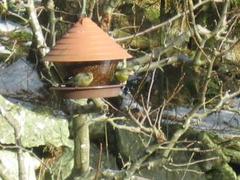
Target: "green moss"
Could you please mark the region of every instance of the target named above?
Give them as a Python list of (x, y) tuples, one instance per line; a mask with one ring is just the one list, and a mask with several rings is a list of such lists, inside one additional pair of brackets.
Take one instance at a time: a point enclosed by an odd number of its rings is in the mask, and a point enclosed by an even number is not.
[(160, 13), (158, 9), (150, 8), (146, 8), (145, 11), (146, 18), (152, 23), (155, 23), (159, 21), (159, 19)]
[(40, 115), (47, 116), (53, 112), (53, 109), (49, 108), (50, 107), (46, 108), (42, 106), (37, 106), (39, 107), (35, 107), (33, 110), (32, 108), (33, 112), (34, 112)]
[(237, 178), (236, 174), (232, 168), (226, 163), (224, 163), (224, 164), (218, 167), (217, 168), (210, 171), (208, 177), (207, 175), (207, 179), (212, 180), (236, 180)]
[(15, 32), (11, 32), (9, 35), (9, 38), (12, 39), (16, 40), (17, 41), (24, 42), (31, 41), (32, 39), (32, 34), (28, 32), (24, 31), (13, 31)]

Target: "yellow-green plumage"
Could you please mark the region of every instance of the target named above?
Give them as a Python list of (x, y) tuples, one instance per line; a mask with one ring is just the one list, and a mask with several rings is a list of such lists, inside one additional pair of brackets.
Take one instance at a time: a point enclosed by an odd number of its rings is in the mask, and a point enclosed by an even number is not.
[(66, 83), (72, 86), (79, 87), (85, 87), (90, 85), (93, 80), (93, 74), (89, 72), (87, 73), (79, 73), (76, 75)]
[(1, 1), (0, 4), (0, 15), (6, 15), (7, 11), (8, 11), (8, 8), (7, 1)]
[(122, 83), (125, 83), (128, 79), (130, 75), (133, 75), (133, 71), (129, 69), (121, 69), (123, 70), (119, 70), (115, 72), (115, 76), (116, 80)]

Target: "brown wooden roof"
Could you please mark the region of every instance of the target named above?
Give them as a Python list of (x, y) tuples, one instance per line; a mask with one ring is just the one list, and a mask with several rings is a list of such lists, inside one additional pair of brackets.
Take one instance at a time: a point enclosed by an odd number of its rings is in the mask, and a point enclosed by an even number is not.
[(107, 34), (100, 28), (89, 18), (85, 17), (75, 24), (63, 38), (59, 40), (49, 53), (44, 59), (48, 61), (57, 62), (75, 62), (92, 61), (115, 60), (123, 59), (132, 57), (129, 54)]

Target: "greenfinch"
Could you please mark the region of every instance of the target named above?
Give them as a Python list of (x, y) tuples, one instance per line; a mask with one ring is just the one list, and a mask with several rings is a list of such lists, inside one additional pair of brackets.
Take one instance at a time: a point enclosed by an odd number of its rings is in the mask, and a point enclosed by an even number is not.
[(6, 14), (8, 10), (7, 0), (6, 2), (6, 0), (4, 1), (0, 1), (0, 15), (6, 15)]
[(92, 83), (93, 79), (94, 78), (92, 73), (90, 72), (86, 72), (88, 73), (79, 73), (69, 80), (68, 81), (66, 84), (69, 85), (76, 87), (84, 87), (88, 86)]
[(133, 70), (129, 69), (121, 69), (123, 70), (119, 70), (115, 72), (115, 76), (116, 80), (122, 83), (126, 83), (129, 77), (129, 76), (134, 74)]

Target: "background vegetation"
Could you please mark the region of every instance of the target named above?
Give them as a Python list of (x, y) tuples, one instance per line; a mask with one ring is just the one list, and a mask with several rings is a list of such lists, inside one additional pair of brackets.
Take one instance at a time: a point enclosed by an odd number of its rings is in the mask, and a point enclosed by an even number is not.
[[(200, 179), (236, 180), (240, 178), (239, 108), (240, 48), (239, 38), (240, 32), (240, 0), (133, 0), (90, 0), (86, 1), (76, 0), (1, 0), (0, 5), (0, 69), (0, 177), (7, 180), (62, 179)], [(121, 96), (109, 99), (65, 100), (50, 91), (49, 87), (59, 85), (54, 64), (42, 60), (56, 43), (82, 15), (87, 15), (135, 57), (127, 62), (120, 62), (119, 65), (126, 63), (128, 68), (135, 72), (130, 76)], [(83, 144), (87, 148), (81, 148)]]

